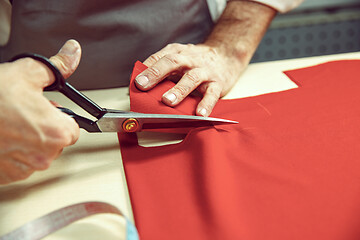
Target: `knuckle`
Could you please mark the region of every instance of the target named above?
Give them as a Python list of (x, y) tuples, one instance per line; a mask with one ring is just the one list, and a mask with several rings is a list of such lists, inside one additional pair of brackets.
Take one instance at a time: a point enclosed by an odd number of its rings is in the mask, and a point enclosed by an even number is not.
[(210, 48), (209, 51), (210, 55), (215, 56), (213, 57), (218, 56), (219, 53), (218, 52), (216, 48)]
[(179, 96), (181, 96), (181, 98), (183, 98), (189, 94), (191, 90), (191, 87), (186, 85), (178, 85), (180, 86), (176, 86), (175, 89)]
[(57, 151), (62, 148), (66, 146), (71, 145), (74, 141), (79, 135), (80, 130), (78, 125), (75, 120), (71, 118), (65, 114), (60, 112), (56, 109), (54, 109), (54, 114), (48, 116), (41, 120), (39, 126), (36, 131), (36, 135), (37, 145), (45, 149), (49, 149), (52, 151)]
[(214, 96), (215, 95), (217, 91), (216, 92), (215, 88), (209, 87), (207, 89), (207, 93), (212, 96)]
[(219, 56), (219, 55), (216, 49), (212, 48), (210, 48), (208, 54), (207, 53), (203, 60), (204, 64), (204, 65), (208, 66), (212, 66), (214, 67), (216, 63)]
[(46, 152), (51, 152), (56, 151), (70, 144), (72, 140), (72, 137), (69, 130), (67, 130), (67, 127), (61, 128), (57, 126), (54, 126), (49, 128), (45, 128), (44, 131), (38, 133), (36, 139), (36, 146), (40, 146), (42, 149), (46, 149), (48, 151)]
[(181, 56), (178, 54), (167, 54), (163, 57), (164, 61), (165, 59), (169, 64), (177, 66), (181, 64)]
[(155, 78), (159, 78), (161, 75), (161, 73), (159, 69), (155, 67), (151, 67), (146, 70), (148, 75), (150, 75)]
[(170, 49), (178, 49), (182, 48), (183, 45), (179, 43), (171, 43), (166, 46), (166, 47)]
[(198, 86), (197, 90), (202, 93), (204, 94), (206, 92), (209, 85), (208, 81), (207, 83), (206, 81), (205, 83), (203, 83), (199, 86)]
[[(26, 83), (28, 88), (29, 87), (39, 89), (39, 87), (44, 87), (44, 84), (46, 84), (49, 82), (49, 78), (51, 79), (51, 75), (49, 76), (49, 74), (50, 70), (42, 63), (32, 58), (28, 57), (26, 58), (20, 59), (10, 65), (12, 67), (10, 68), (18, 77), (16, 83), (17, 83), (21, 82), (22, 84)], [(12, 89), (15, 90), (15, 88)], [(12, 84), (14, 83), (13, 81)]]
[(2, 182), (6, 182), (8, 183), (25, 179), (29, 177), (34, 171), (34, 169), (22, 162), (12, 158), (6, 160), (10, 167), (7, 168), (5, 172), (1, 170), (0, 178)]
[(33, 152), (31, 156), (28, 161), (31, 168), (31, 169), (36, 170), (44, 170), (48, 169), (51, 165), (52, 161), (58, 156), (58, 152), (60, 152), (62, 148), (59, 149), (57, 145), (55, 144), (51, 144), (47, 145), (47, 148), (42, 148), (42, 149), (41, 153), (37, 152)]
[(29, 57), (25, 57), (27, 58), (22, 59), (23, 63), (25, 66), (30, 68), (30, 69), (35, 67), (35, 66), (39, 64), (38, 61), (37, 61), (34, 59)]
[(23, 71), (24, 73), (34, 75), (32, 76), (37, 76), (39, 73), (45, 76), (46, 71), (44, 71), (44, 68), (38, 66), (41, 66), (41, 63), (32, 58), (28, 57), (23, 59), (21, 59), (17, 61), (21, 61), (22, 67), (22, 68), (27, 70), (28, 71)]
[[(69, 129), (66, 127), (62, 128), (64, 129), (57, 128), (54, 130), (54, 134), (52, 138), (49, 142), (50, 145), (53, 145), (53, 148), (57, 148), (58, 149), (68, 145), (72, 142), (72, 136)], [(67, 130), (64, 130), (65, 129)]]
[(151, 55), (148, 59), (149, 62), (153, 64), (156, 62), (158, 62), (161, 58), (161, 56), (157, 54), (152, 54), (154, 55)]
[(191, 70), (193, 71), (190, 71), (185, 74), (186, 78), (190, 80), (191, 83), (195, 86), (199, 85), (202, 81), (201, 75), (202, 75), (200, 71), (195, 70)]
[(207, 93), (210, 94), (208, 95), (216, 99), (219, 99), (221, 94), (221, 90), (220, 86), (216, 86), (218, 85), (212, 87), (208, 87), (207, 89)]
[(217, 102), (221, 95), (220, 94), (218, 91), (213, 91), (215, 92), (211, 92), (210, 97), (211, 101), (213, 102)]
[(27, 178), (31, 175), (33, 174), (34, 170), (28, 170), (26, 171), (21, 171), (17, 174), (16, 178), (18, 178), (15, 180), (23, 180)]
[(208, 112), (212, 112), (211, 111), (214, 107), (218, 101), (218, 98), (215, 96), (209, 96), (205, 99), (204, 100), (203, 107), (206, 108)]
[(54, 56), (56, 57), (51, 58), (51, 60), (56, 66), (60, 71), (65, 78), (69, 77), (69, 76), (73, 70), (67, 60), (67, 59), (60, 58), (59, 56)]
[(218, 101), (219, 98), (215, 96), (214, 95), (212, 99), (211, 97), (208, 103), (208, 106), (212, 109)]
[(48, 158), (44, 158), (40, 165), (36, 168), (39, 170), (45, 170), (49, 168), (51, 164), (52, 160), (50, 157), (46, 157)]

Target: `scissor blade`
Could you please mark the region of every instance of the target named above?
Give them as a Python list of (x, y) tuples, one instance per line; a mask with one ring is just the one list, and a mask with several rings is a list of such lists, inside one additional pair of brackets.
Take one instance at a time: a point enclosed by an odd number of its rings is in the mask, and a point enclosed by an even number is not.
[(235, 124), (239, 122), (229, 120), (216, 118), (206, 117), (195, 116), (179, 115), (154, 115), (147, 118), (142, 118), (143, 123), (142, 126), (142, 130), (166, 129), (171, 128), (193, 128), (206, 126), (210, 126), (224, 124)]
[(102, 132), (135, 132), (147, 130), (165, 129), (174, 128), (192, 128), (206, 126), (210, 126), (222, 124), (235, 124), (239, 123), (235, 121), (217, 118), (186, 115), (158, 114), (149, 114), (130, 112), (110, 112), (107, 113), (97, 121), (97, 125)]

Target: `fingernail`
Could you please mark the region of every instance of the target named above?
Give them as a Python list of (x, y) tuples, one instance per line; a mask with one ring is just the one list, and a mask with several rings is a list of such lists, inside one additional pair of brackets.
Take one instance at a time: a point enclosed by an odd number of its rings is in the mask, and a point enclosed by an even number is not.
[(165, 93), (163, 97), (167, 99), (170, 103), (174, 103), (177, 98), (175, 94), (173, 93)]
[(203, 116), (207, 116), (207, 110), (205, 108), (201, 108), (198, 112), (199, 114)]
[(144, 88), (146, 88), (149, 82), (149, 80), (146, 76), (142, 75), (141, 75), (137, 77), (136, 80), (137, 84), (138, 84)]
[(73, 43), (75, 42), (69, 41), (60, 49), (59, 53), (70, 56), (73, 56), (74, 55), (80, 50), (78, 44)]

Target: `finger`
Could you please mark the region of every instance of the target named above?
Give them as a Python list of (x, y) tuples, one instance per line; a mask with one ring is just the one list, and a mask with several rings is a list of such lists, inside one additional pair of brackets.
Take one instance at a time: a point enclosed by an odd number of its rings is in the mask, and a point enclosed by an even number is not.
[[(65, 124), (64, 128), (69, 128), (69, 136), (67, 141), (65, 141), (64, 146), (67, 146), (72, 145), (78, 140), (80, 132), (80, 129), (78, 124), (75, 120), (75, 119), (63, 112), (59, 109), (54, 109), (61, 112), (61, 119), (58, 121), (63, 121), (64, 125)], [(58, 103), (53, 101), (49, 101), (52, 105), (58, 108), (63, 106), (59, 104)]]
[(183, 70), (185, 68), (190, 68), (192, 65), (190, 59), (182, 55), (178, 54), (168, 54), (163, 57), (153, 65), (147, 69), (137, 76), (135, 80), (137, 87), (141, 90), (148, 90), (155, 86), (159, 82), (161, 81), (174, 72), (178, 72)]
[(12, 182), (21, 180), (25, 179), (31, 175), (34, 171), (33, 169), (26, 164), (22, 162), (16, 161), (12, 159), (2, 159), (1, 163), (0, 164), (0, 184), (7, 184)]
[(205, 92), (203, 98), (199, 103), (196, 110), (196, 115), (198, 115), (206, 117), (210, 115), (212, 111), (219, 99), (221, 95), (221, 86), (218, 85), (220, 84), (214, 83), (209, 83)]
[[(59, 70), (64, 77), (64, 78), (68, 78), (76, 69), (80, 61), (81, 55), (81, 46), (77, 41), (73, 40), (68, 40), (56, 55), (50, 58), (50, 59)], [(58, 117), (63, 118), (59, 121), (63, 122), (66, 128), (65, 133), (61, 138), (63, 141), (61, 145), (64, 146), (68, 146), (74, 144), (78, 140), (80, 132), (79, 127), (75, 120), (71, 118), (64, 113), (60, 113)], [(61, 105), (56, 103), (52, 103), (57, 107)]]
[[(54, 82), (54, 75), (50, 69), (46, 65), (41, 62), (31, 58), (27, 56), (27, 58), (18, 59), (12, 63), (8, 63), (10, 67), (8, 69), (12, 70), (17, 74), (23, 75), (20, 79), (24, 79), (26, 83), (32, 83), (27, 86), (33, 90), (38, 91), (42, 91), (44, 87), (48, 86)], [(50, 59), (63, 75), (66, 78), (70, 76), (75, 70), (79, 63), (81, 55), (81, 50), (80, 46), (78, 42), (74, 40), (68, 40), (61, 49), (58, 54), (50, 58)], [(16, 82), (23, 84), (22, 82), (18, 81)]]
[(73, 40), (68, 40), (56, 55), (50, 58), (51, 62), (59, 69), (64, 78), (68, 78), (76, 69), (80, 61), (81, 55), (81, 49), (80, 45), (77, 41)]
[(180, 52), (184, 47), (184, 45), (176, 43), (172, 43), (174, 44), (169, 44), (165, 47), (159, 51), (153, 54), (149, 57), (142, 63), (149, 67), (150, 67), (160, 60), (163, 56), (170, 54), (175, 54)]
[(75, 120), (64, 113), (64, 117), (66, 117), (71, 123), (70, 122), (68, 126), (71, 126), (70, 133), (70, 137), (69, 137), (67, 142), (66, 142), (65, 146), (69, 146), (75, 144), (79, 138), (80, 134), (80, 128), (78, 124)]
[[(56, 55), (51, 57), (50, 60), (59, 70), (64, 77), (65, 78), (67, 78), (74, 72), (78, 65), (80, 61), (81, 55), (81, 49), (80, 45), (77, 41), (73, 40), (68, 40)], [(43, 64), (41, 63), (46, 71), (47, 72), (47, 76), (43, 84), (43, 88), (50, 85), (54, 82), (54, 76), (51, 70)]]
[(64, 147), (72, 145), (78, 140), (80, 133), (80, 129), (78, 123), (71, 117), (65, 113), (61, 112), (58, 108), (53, 109), (56, 110), (62, 114), (57, 115), (60, 118), (58, 122), (64, 123), (63, 124), (62, 131), (61, 133), (57, 133), (60, 137), (58, 138), (61, 142), (58, 143), (58, 146), (64, 146)]
[(195, 68), (186, 72), (177, 84), (163, 95), (162, 97), (162, 101), (166, 104), (170, 106), (174, 106), (178, 104), (186, 97), (192, 92), (203, 82), (208, 80), (208, 76), (207, 76), (206, 72), (199, 68)]
[(50, 167), (52, 162), (60, 156), (63, 150), (63, 148), (61, 148), (51, 152), (46, 152), (46, 150), (44, 150), (44, 152), (40, 154), (38, 154), (34, 153), (32, 157), (34, 159), (30, 159), (29, 164), (32, 168), (33, 169), (37, 171), (41, 170), (45, 170), (49, 168)]
[(63, 148), (73, 144), (78, 140), (80, 132), (79, 127), (75, 120), (63, 113), (59, 110), (55, 108), (51, 108), (57, 113), (52, 115), (51, 119), (57, 124), (55, 125), (50, 124), (43, 129), (43, 136), (41, 140), (35, 138), (31, 147), (26, 156), (18, 157), (19, 161), (22, 159), (35, 170), (44, 170), (50, 167), (51, 162), (59, 156), (62, 152)]
[(49, 101), (53, 106), (57, 107), (61, 107), (63, 106), (58, 103), (54, 101), (50, 100)]

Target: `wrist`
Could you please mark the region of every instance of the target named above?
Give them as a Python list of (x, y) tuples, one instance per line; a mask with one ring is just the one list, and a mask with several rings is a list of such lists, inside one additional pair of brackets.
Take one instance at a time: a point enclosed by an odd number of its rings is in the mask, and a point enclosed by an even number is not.
[(204, 43), (206, 45), (216, 49), (221, 54), (229, 58), (232, 62), (236, 62), (241, 65), (248, 64), (267, 29), (277, 12), (272, 8), (256, 2), (250, 1), (230, 1), (227, 6), (224, 12), (218, 21), (212, 32)]

